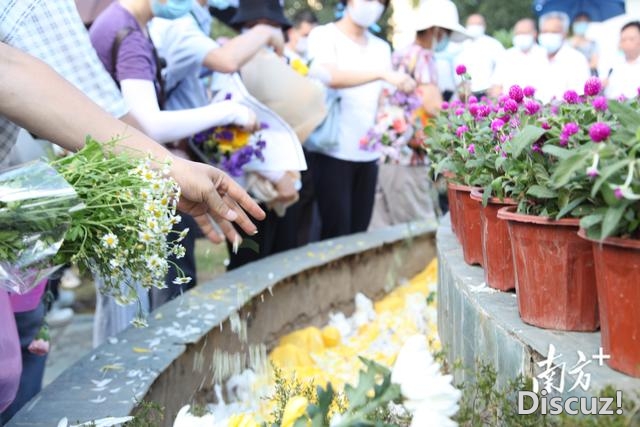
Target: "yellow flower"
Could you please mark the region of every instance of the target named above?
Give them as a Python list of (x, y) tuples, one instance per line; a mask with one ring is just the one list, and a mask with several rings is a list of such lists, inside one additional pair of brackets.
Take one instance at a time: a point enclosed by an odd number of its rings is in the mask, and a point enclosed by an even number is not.
[(296, 58), (291, 61), (291, 66), (293, 70), (297, 72), (303, 76), (307, 75), (309, 71), (307, 64), (299, 58)]
[(249, 414), (244, 413), (242, 414), (236, 414), (231, 417), (228, 422), (228, 427), (259, 427), (258, 422)]
[(302, 417), (305, 416), (307, 407), (309, 403), (305, 397), (301, 396), (293, 396), (287, 403), (285, 407), (281, 425), (281, 427), (292, 427), (297, 420)]

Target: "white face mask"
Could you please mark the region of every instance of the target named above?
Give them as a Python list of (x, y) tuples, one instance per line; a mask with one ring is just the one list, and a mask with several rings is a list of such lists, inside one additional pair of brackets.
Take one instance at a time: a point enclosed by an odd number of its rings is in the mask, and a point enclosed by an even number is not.
[(466, 27), (467, 33), (468, 33), (470, 37), (475, 38), (473, 39), (480, 37), (485, 34), (485, 27), (482, 25), (469, 25)]
[(558, 33), (541, 33), (538, 38), (539, 44), (544, 48), (545, 48), (548, 54), (553, 54), (557, 52), (561, 47), (563, 43), (564, 39), (563, 35)]
[(524, 52), (528, 51), (532, 47), (534, 43), (534, 39), (533, 35), (529, 34), (518, 34), (513, 37), (513, 45), (520, 50)]
[(305, 56), (307, 52), (308, 42), (308, 37), (300, 37), (297, 42), (295, 47), (295, 51), (300, 55), (304, 57)]
[(347, 11), (352, 20), (361, 27), (366, 28), (370, 27), (378, 21), (384, 12), (384, 6), (379, 2), (375, 0), (374, 1), (360, 0), (353, 0), (353, 3), (347, 7)]

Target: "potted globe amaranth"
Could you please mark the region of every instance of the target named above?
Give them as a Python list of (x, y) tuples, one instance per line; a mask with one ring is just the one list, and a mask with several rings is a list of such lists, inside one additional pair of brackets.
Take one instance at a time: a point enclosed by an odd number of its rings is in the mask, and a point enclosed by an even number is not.
[(594, 331), (599, 326), (593, 254), (589, 245), (577, 236), (581, 211), (591, 205), (590, 191), (584, 184), (589, 178), (586, 170), (576, 171), (576, 182), (556, 186), (551, 177), (563, 174), (562, 165), (573, 164), (564, 160), (573, 155), (573, 151), (593, 141), (592, 127), (601, 128), (610, 126), (613, 118), (607, 110), (602, 110), (598, 96), (602, 86), (597, 79), (591, 79), (585, 84), (583, 97), (573, 91), (567, 91), (561, 101), (547, 105), (537, 115), (535, 122), (523, 128), (519, 136), (505, 144), (512, 180), (509, 195), (519, 201), (517, 207), (503, 208), (497, 215), (508, 222), (513, 252), (520, 315), (525, 322), (544, 328), (579, 331)]
[(589, 130), (592, 142), (576, 148), (571, 153), (561, 164), (553, 178), (556, 187), (582, 185), (588, 190), (589, 204), (581, 202), (578, 208), (581, 219), (580, 236), (591, 243), (594, 256), (600, 315), (602, 344), (605, 352), (611, 356), (607, 362), (613, 368), (640, 378), (640, 313), (637, 308), (637, 303), (640, 299), (640, 156), (640, 118), (638, 98), (623, 102), (599, 100), (599, 110), (612, 112), (615, 117), (617, 126), (612, 127), (602, 122), (594, 124)]

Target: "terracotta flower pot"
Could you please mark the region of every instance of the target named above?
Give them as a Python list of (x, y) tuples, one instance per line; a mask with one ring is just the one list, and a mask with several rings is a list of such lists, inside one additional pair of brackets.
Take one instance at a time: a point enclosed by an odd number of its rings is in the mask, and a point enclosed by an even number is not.
[(456, 195), (456, 190), (451, 188), (452, 183), (448, 182), (447, 185), (447, 189), (448, 203), (450, 215), (451, 227), (454, 234), (458, 237), (458, 229), (457, 225), (458, 219), (458, 209)]
[(487, 206), (482, 206), (482, 201), (483, 195), (482, 190), (475, 190), (471, 192), (471, 198), (480, 203), (480, 211), (483, 261), (485, 281), (489, 287), (503, 291), (507, 291), (515, 288), (515, 282), (513, 260), (511, 244), (507, 222), (499, 219), (497, 215), (500, 207), (517, 205), (514, 199), (501, 199), (494, 197), (489, 198)]
[[(601, 340), (604, 352), (611, 356), (606, 362), (614, 369), (636, 377), (640, 377), (640, 310), (638, 310), (638, 301), (640, 301), (640, 240), (616, 238), (608, 238), (601, 242), (593, 241), (592, 247), (595, 263), (601, 326)], [(584, 230), (580, 230), (579, 235), (587, 240)]]
[(515, 206), (501, 208), (498, 213), (498, 218), (508, 221), (509, 232), (513, 252), (517, 295), (520, 315), (524, 322), (543, 328), (576, 331), (595, 331), (598, 327), (598, 309), (594, 262), (590, 243), (578, 237), (579, 219), (563, 219), (556, 221), (543, 217), (518, 214)]
[(463, 249), (464, 259), (466, 263), (471, 265), (475, 264), (482, 265), (483, 261), (482, 250), (482, 238), (480, 218), (480, 205), (469, 197), (472, 190), (477, 189), (473, 187), (455, 184), (450, 184), (451, 188), (455, 190), (458, 207), (457, 219), (457, 224), (458, 236), (461, 242)]

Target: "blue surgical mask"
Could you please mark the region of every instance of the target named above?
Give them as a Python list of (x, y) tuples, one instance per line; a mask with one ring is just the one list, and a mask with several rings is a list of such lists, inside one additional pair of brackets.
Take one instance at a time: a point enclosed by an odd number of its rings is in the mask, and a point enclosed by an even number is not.
[(450, 41), (450, 37), (449, 35), (445, 35), (444, 37), (437, 42), (435, 47), (434, 50), (436, 52), (442, 52), (446, 50), (448, 46)]
[(578, 21), (580, 22), (575, 22), (572, 27), (573, 31), (574, 34), (580, 36), (584, 36), (586, 33), (589, 23), (584, 21)]
[(192, 0), (166, 0), (164, 4), (157, 0), (151, 0), (151, 9), (154, 16), (167, 19), (176, 19), (186, 15), (190, 12), (192, 5)]

